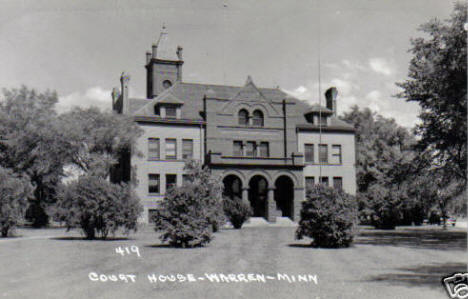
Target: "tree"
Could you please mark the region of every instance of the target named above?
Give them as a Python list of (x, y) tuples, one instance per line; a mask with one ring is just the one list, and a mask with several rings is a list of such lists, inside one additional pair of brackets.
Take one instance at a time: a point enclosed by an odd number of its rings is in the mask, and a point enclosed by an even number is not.
[(416, 207), (421, 203), (416, 197), (409, 196), (411, 189), (423, 188), (414, 184), (416, 171), (425, 166), (424, 162), (413, 148), (417, 140), (406, 129), (397, 125), (394, 120), (385, 118), (372, 112), (367, 108), (361, 110), (355, 105), (350, 112), (344, 114), (342, 119), (352, 124), (356, 130), (356, 164), (359, 206), (362, 217), (372, 217), (375, 227), (392, 229), (402, 220), (405, 213), (412, 210), (417, 211)]
[(208, 210), (208, 220), (212, 225), (213, 232), (217, 232), (221, 226), (225, 224), (226, 220), (223, 210), (223, 205), (222, 192), (224, 187), (219, 177), (212, 175), (211, 171), (208, 167), (204, 166), (199, 162), (194, 160), (188, 160), (184, 167), (187, 182), (200, 185), (203, 189), (199, 196), (203, 196), (206, 203), (206, 207)]
[(114, 234), (119, 228), (123, 228), (125, 234), (137, 230), (137, 220), (143, 209), (139, 199), (134, 192), (132, 186), (126, 183), (116, 184), (110, 182), (102, 177), (90, 175), (83, 175), (79, 179), (64, 186), (59, 191), (56, 204), (51, 210), (55, 219), (65, 222), (68, 230), (76, 228), (81, 228), (87, 239), (95, 239), (96, 235), (104, 239), (111, 233)]
[(23, 86), (18, 89), (3, 90), (3, 99), (0, 103), (0, 165), (11, 169), (16, 173), (28, 176), (34, 188), (34, 196), (30, 202), (30, 216), (33, 221), (33, 225), (38, 227), (47, 224), (47, 216), (44, 211), (44, 205), (54, 201), (54, 194), (63, 172), (63, 166), (66, 160), (66, 143), (62, 139), (54, 108), (57, 101), (57, 96), (55, 92), (47, 91), (43, 93), (39, 93), (32, 89)]
[[(69, 112), (59, 116), (61, 131), (67, 144), (66, 153), (67, 163), (78, 169), (79, 177), (77, 181), (62, 186), (60, 192), (56, 206), (51, 209), (51, 213), (60, 221), (64, 221), (69, 229), (81, 227), (88, 239), (94, 239), (97, 232), (102, 238), (106, 238), (109, 232), (113, 233), (122, 226), (127, 234), (131, 230), (136, 230), (137, 217), (142, 213), (142, 208), (133, 190), (134, 182), (129, 175), (131, 173), (130, 164), (131, 155), (138, 154), (134, 145), (142, 131), (130, 117), (110, 112), (102, 112), (96, 108), (75, 108)], [(121, 175), (110, 177), (115, 172), (120, 169)]]
[[(131, 155), (138, 155), (139, 153), (134, 145), (137, 139), (142, 133), (141, 128), (133, 121), (132, 117), (111, 112), (103, 112), (96, 108), (89, 108), (85, 109), (77, 107), (67, 113), (60, 115), (59, 120), (62, 130), (62, 134), (66, 135), (68, 162), (75, 166), (84, 174), (108, 178), (112, 172), (116, 167), (125, 167), (121, 164), (126, 164), (126, 172), (130, 174), (129, 164)], [(120, 175), (119, 180), (128, 181), (131, 179), (125, 175)]]
[(317, 185), (313, 188), (308, 190), (306, 200), (302, 203), (301, 216), (298, 227), (296, 231), (296, 238), (301, 239), (305, 236), (309, 237), (313, 239), (312, 246), (330, 248), (349, 247), (353, 240), (355, 232), (355, 226), (357, 223), (357, 204), (354, 197), (340, 190), (322, 185)]
[(29, 182), (29, 180), (15, 174), (12, 170), (4, 168), (0, 166), (0, 227), (1, 237), (7, 237), (10, 230), (15, 227), (20, 220), (23, 219), (24, 214), (27, 204), (27, 198), (31, 195), (32, 187)]
[(168, 242), (171, 246), (178, 247), (190, 247), (203, 246), (211, 241), (213, 232), (217, 230), (224, 221), (222, 205), (222, 183), (219, 178), (212, 175), (210, 170), (199, 163), (194, 161), (188, 161), (185, 168), (187, 176), (183, 186), (171, 188), (166, 192), (164, 200), (161, 203), (154, 216), (155, 228), (156, 232), (162, 232), (160, 239), (164, 242)]
[[(467, 19), (467, 8), (466, 3), (456, 3), (453, 13), (449, 19), (444, 22), (434, 18), (419, 28), (428, 38), (421, 37), (412, 39), (410, 51), (413, 55), (409, 67), (408, 80), (396, 84), (404, 90), (397, 96), (408, 101), (417, 102), (421, 108), (420, 116), (421, 124), (417, 125), (416, 131), (420, 138), (417, 145), (420, 151), (431, 153), (432, 169), (441, 168), (451, 169), (447, 174), (466, 186), (467, 172), (467, 150), (466, 146), (467, 140), (467, 36), (464, 26)], [(466, 188), (455, 188), (462, 190)]]

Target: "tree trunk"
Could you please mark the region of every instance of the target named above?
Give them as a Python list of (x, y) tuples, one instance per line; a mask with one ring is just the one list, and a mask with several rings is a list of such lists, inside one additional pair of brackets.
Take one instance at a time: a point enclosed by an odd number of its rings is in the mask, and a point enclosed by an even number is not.
[(2, 238), (6, 238), (8, 235), (9, 227), (2, 227), (1, 232), (1, 236)]

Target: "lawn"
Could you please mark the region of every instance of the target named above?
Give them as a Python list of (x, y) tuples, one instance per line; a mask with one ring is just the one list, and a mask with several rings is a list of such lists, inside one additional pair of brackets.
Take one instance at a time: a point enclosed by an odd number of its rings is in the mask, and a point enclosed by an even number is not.
[[(443, 232), (439, 227), (413, 228), (400, 228), (395, 231), (380, 231), (363, 228), (353, 247), (346, 249), (315, 249), (307, 247), (308, 240), (294, 241), (294, 227), (247, 227), (239, 231), (227, 229), (216, 234), (216, 239), (205, 248), (187, 249), (172, 249), (161, 244), (150, 227), (144, 227), (136, 234), (130, 235), (128, 239), (117, 238), (109, 241), (82, 241), (78, 232), (66, 232), (62, 229), (18, 229), (16, 233), (19, 237), (0, 240), (0, 298), (7, 298), (447, 298), (439, 280), (446, 275), (466, 270), (466, 232), (455, 227)], [(210, 282), (204, 273), (236, 274), (235, 279), (247, 278), (249, 273), (265, 275), (266, 282)], [(100, 274), (135, 274), (135, 282), (114, 281), (92, 281), (88, 275), (93, 272)], [(165, 275), (182, 274), (186, 280), (191, 273), (197, 282), (149, 282), (147, 274)], [(141, 257), (131, 252), (123, 256), (115, 252), (115, 248), (131, 246), (138, 246)], [(308, 282), (298, 281), (298, 275), (306, 275)], [(284, 276), (278, 281), (278, 274), (289, 274), (290, 283)], [(313, 281), (312, 277), (317, 277), (317, 284)], [(263, 277), (254, 275), (249, 278)], [(129, 281), (131, 276), (124, 276)]]

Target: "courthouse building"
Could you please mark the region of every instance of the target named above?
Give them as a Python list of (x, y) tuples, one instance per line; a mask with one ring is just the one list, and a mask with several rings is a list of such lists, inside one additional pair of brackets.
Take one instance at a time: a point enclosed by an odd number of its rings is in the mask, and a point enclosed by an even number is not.
[(274, 222), (277, 217), (288, 217), (297, 222), (307, 186), (322, 183), (355, 194), (356, 189), (355, 166), (355, 139), (353, 127), (336, 117), (336, 89), (332, 88), (325, 93), (326, 106), (310, 105), (287, 94), (278, 88), (259, 88), (249, 76), (243, 86), (231, 86), (183, 82), (182, 70), (184, 62), (182, 47), (170, 48), (167, 40), (168, 36), (164, 29), (157, 42), (152, 47), (152, 52), (146, 52), (147, 94), (145, 99), (131, 98), (128, 91), (130, 77), (122, 73), (120, 90), (113, 89), (113, 109), (119, 113), (131, 115), (144, 132), (137, 141), (137, 148), (143, 155), (131, 157), (127, 170), (134, 169), (138, 183), (136, 191), (145, 208), (145, 222), (162, 199), (167, 189), (174, 185), (182, 186), (184, 179), (184, 160), (195, 159), (209, 166), (224, 182), (226, 196), (242, 198), (250, 202), (255, 216)]

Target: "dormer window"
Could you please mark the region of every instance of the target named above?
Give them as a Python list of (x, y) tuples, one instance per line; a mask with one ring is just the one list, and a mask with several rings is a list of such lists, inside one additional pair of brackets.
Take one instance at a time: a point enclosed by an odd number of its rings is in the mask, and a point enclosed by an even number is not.
[(317, 118), (317, 123), (322, 126), (326, 126), (327, 124), (327, 115), (318, 115)]
[(333, 114), (333, 111), (328, 109), (325, 107), (317, 105), (313, 105), (304, 115), (307, 121), (308, 122), (316, 126), (327, 126), (329, 121), (330, 116)]
[(241, 125), (247, 126), (249, 123), (249, 114), (247, 110), (243, 109), (241, 109), (238, 114), (238, 124)]
[(177, 107), (175, 106), (171, 106), (167, 105), (169, 106), (165, 106), (165, 117), (168, 118), (176, 118), (177, 116)]
[(264, 126), (264, 117), (263, 112), (259, 110), (255, 110), (253, 113), (253, 115), (252, 122), (253, 126), (257, 126), (262, 127)]

